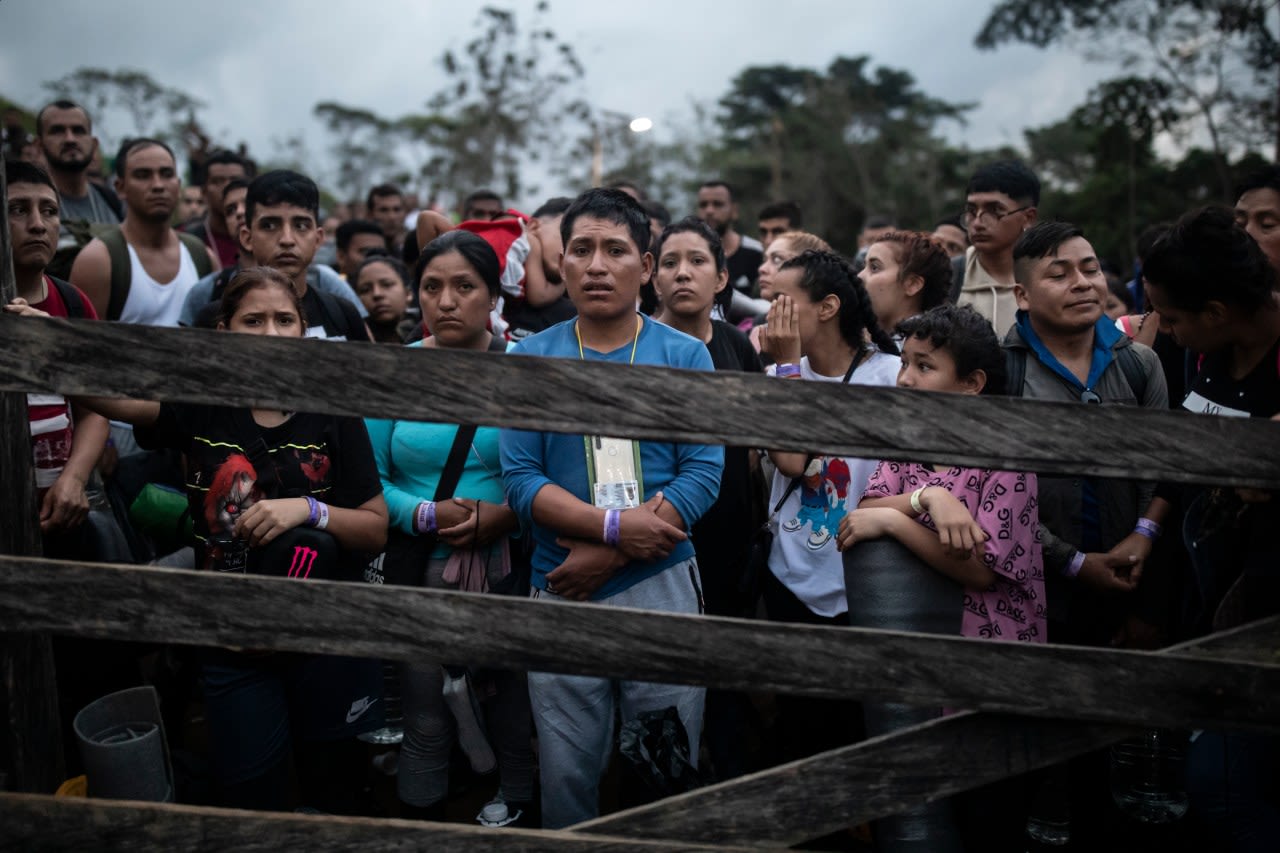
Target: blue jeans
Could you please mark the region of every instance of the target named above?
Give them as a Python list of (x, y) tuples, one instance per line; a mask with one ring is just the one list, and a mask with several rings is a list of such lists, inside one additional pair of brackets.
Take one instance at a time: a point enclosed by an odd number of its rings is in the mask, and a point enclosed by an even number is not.
[[(688, 735), (691, 758), (696, 765), (703, 717), (705, 688), (594, 677), (531, 672), (528, 676), (530, 696), (538, 736), (543, 820), (544, 829), (559, 829), (599, 816), (599, 784), (613, 752), (615, 710), (620, 711), (624, 724), (644, 712), (675, 706)], [(691, 558), (594, 605), (696, 615), (700, 613), (700, 584), (696, 559)], [(531, 596), (537, 600), (558, 603), (565, 601), (552, 593), (535, 589)]]

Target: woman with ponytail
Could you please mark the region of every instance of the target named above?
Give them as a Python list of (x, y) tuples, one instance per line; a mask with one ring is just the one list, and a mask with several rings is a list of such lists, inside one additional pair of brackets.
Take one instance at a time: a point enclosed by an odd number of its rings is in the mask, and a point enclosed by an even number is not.
[[(768, 451), (777, 469), (773, 476), (769, 508), (774, 537), (763, 584), (763, 600), (770, 620), (818, 625), (847, 626), (847, 610), (842, 561), (835, 542), (841, 518), (856, 507), (877, 464), (874, 460), (779, 451)], [(767, 349), (778, 361), (768, 372), (784, 380), (894, 386), (900, 365), (896, 346), (879, 325), (866, 290), (847, 261), (832, 252), (810, 250), (784, 263), (772, 278), (774, 298), (765, 332)], [(856, 710), (847, 702), (778, 696), (783, 759), (794, 759), (847, 743), (856, 732), (848, 725)]]

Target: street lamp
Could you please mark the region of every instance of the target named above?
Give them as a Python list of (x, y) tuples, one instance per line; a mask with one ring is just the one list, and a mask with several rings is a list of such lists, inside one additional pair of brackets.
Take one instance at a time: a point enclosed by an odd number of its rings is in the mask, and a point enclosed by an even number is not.
[[(601, 186), (604, 172), (603, 163), (603, 137), (598, 119), (593, 125), (593, 147), (591, 169), (591, 186), (595, 188)], [(628, 127), (631, 132), (639, 134), (650, 131), (653, 127), (653, 121), (646, 117), (637, 117), (630, 120)]]

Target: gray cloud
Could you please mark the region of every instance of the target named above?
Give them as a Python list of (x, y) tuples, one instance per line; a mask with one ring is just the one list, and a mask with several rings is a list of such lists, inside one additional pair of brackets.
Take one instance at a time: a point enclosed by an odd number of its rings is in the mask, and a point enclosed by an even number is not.
[[(39, 85), (82, 66), (136, 67), (209, 103), (203, 116), (220, 141), (245, 140), (258, 157), (271, 158), (273, 142), (298, 133), (316, 157), (327, 143), (310, 110), (322, 99), (357, 104), (390, 116), (418, 110), (442, 80), (436, 59), (446, 47), (460, 47), (471, 33), (478, 6), (419, 0), (308, 3), (303, 0), (224, 0), (216, 4), (147, 0), (113, 3), (90, 0), (14, 0), (0, 4), (0, 29), (7, 37), (0, 65), (5, 94), (35, 108), (46, 98)], [(655, 0), (641, 4), (604, 4), (586, 0), (552, 0), (551, 27), (574, 44), (587, 68), (587, 91), (599, 107), (658, 119), (684, 114), (690, 99), (711, 103), (725, 92), (736, 72), (751, 64), (784, 64), (823, 67), (838, 55), (869, 54), (875, 64), (910, 70), (926, 93), (946, 100), (977, 102), (967, 128), (949, 128), (950, 138), (976, 146), (1022, 143), (1021, 129), (1056, 120), (1081, 101), (1090, 86), (1114, 71), (1066, 53), (1015, 48), (979, 53), (971, 42), (989, 4), (907, 0), (892, 4), (823, 0), (782, 5), (754, 0), (732, 3)], [(527, 21), (536, 0), (507, 2)]]

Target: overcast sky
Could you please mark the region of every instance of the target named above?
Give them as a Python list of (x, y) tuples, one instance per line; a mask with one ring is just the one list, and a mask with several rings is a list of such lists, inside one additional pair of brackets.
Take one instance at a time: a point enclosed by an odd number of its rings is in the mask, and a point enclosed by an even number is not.
[[(199, 3), (179, 0), (1, 0), (0, 11), (0, 92), (31, 108), (47, 98), (40, 85), (81, 67), (137, 68), (208, 103), (203, 116), (219, 142), (245, 139), (256, 158), (271, 159), (274, 142), (302, 133), (315, 154), (327, 143), (310, 111), (319, 100), (335, 100), (391, 116), (419, 110), (442, 78), (436, 61), (446, 47), (460, 47), (472, 33), (479, 4), (433, 0), (225, 0)], [(973, 48), (973, 37), (992, 3), (943, 0), (800, 0), (787, 4), (754, 0), (650, 0), (628, 3), (593, 0), (552, 0), (549, 23), (559, 36), (573, 43), (586, 68), (587, 90), (598, 107), (655, 119), (660, 134), (664, 123), (686, 112), (689, 99), (712, 103), (726, 92), (733, 76), (747, 65), (782, 64), (823, 68), (836, 56), (870, 55), (874, 64), (910, 70), (924, 92), (944, 100), (977, 102), (967, 128), (951, 127), (949, 137), (980, 147), (1022, 143), (1022, 129), (1059, 119), (1081, 102), (1091, 85), (1115, 71), (1065, 52), (1012, 47), (985, 53)], [(537, 0), (493, 0), (528, 21)]]

